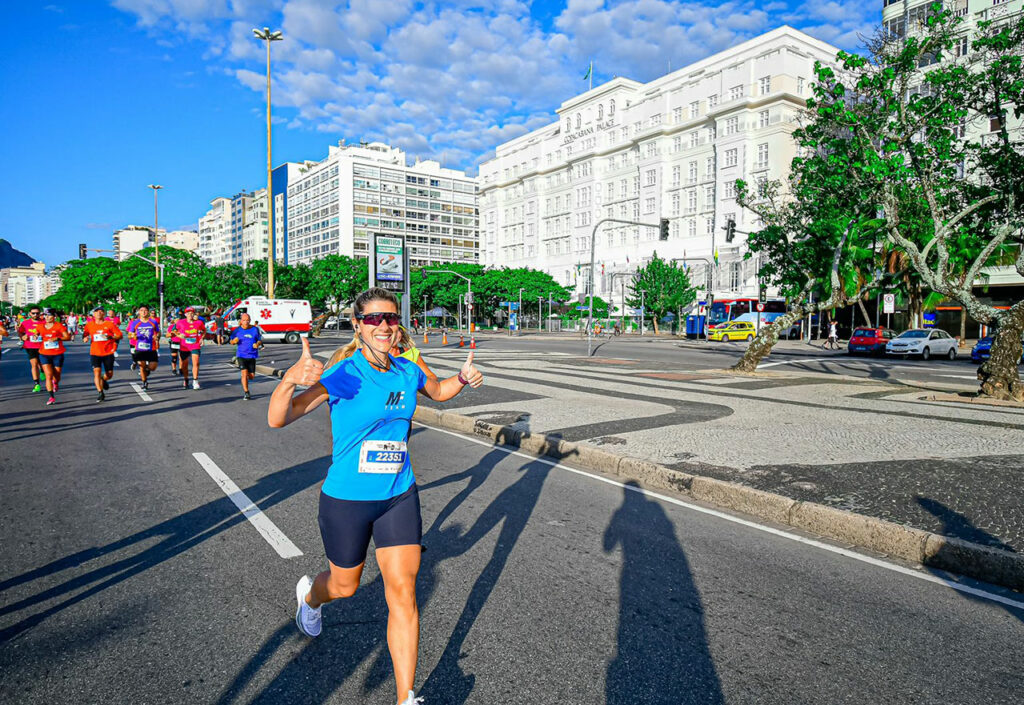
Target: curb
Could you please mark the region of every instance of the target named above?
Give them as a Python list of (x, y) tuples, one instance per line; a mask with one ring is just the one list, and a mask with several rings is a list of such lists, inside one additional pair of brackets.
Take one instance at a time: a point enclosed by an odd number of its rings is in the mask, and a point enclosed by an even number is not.
[(804, 502), (737, 484), (681, 472), (649, 461), (622, 456), (591, 446), (493, 424), (459, 414), (417, 405), (413, 420), (423, 424), (489, 439), (496, 443), (558, 460), (569, 460), (582, 467), (615, 476), (622, 480), (635, 480), (647, 488), (678, 492), (697, 500), (805, 531), (845, 544), (859, 547), (931, 568), (955, 573), (1024, 592), (1024, 555), (1018, 554), (811, 502)]
[(972, 393), (967, 396), (963, 396), (955, 393), (941, 393), (932, 395), (926, 398), (929, 401), (962, 403), (978, 405), (1024, 409), (1024, 403), (1020, 402), (979, 397)]

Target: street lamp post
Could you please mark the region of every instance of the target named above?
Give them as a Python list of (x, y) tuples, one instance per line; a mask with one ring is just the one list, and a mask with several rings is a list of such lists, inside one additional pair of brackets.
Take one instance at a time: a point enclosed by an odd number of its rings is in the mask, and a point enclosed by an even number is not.
[(251, 30), (257, 38), (264, 41), (266, 46), (266, 122), (267, 144), (267, 188), (266, 192), (268, 215), (268, 298), (274, 298), (274, 268), (275, 246), (272, 183), (271, 103), (271, 58), (270, 47), (272, 42), (284, 39), (280, 30), (272, 32), (266, 26), (262, 30), (256, 29)]
[(522, 293), (525, 288), (519, 288), (519, 303), (517, 317), (517, 335), (522, 335), (523, 319)]
[(428, 320), (426, 315), (427, 309), (427, 295), (423, 295), (423, 302), (422, 315), (424, 319), (423, 324), (425, 330), (427, 329), (428, 325), (427, 326)]
[[(159, 310), (160, 326), (166, 326), (164, 318), (165, 313), (164, 306), (164, 273), (165, 265), (141, 255), (137, 253), (129, 253), (129, 257), (136, 257), (155, 266), (159, 275), (158, 287), (159, 303)], [(119, 250), (92, 249), (88, 251), (99, 253), (114, 253), (119, 256)]]
[(539, 294), (538, 299), (538, 333), (542, 332), (543, 314), (543, 296)]
[[(158, 184), (151, 184), (147, 187), (153, 190), (154, 198), (154, 229), (155, 251), (155, 260), (158, 265), (159, 263), (159, 245), (160, 243), (158, 221), (158, 191), (164, 187)], [(155, 275), (159, 273), (159, 270), (155, 271)]]
[(473, 307), (472, 286), (472, 282), (470, 278), (452, 270), (439, 269), (437, 270), (423, 270), (424, 274), (439, 273), (448, 273), (459, 277), (467, 282), (466, 304), (467, 306), (467, 325), (471, 339), (471, 343), (470, 347), (475, 349), (475, 335), (472, 326), (472, 313)]

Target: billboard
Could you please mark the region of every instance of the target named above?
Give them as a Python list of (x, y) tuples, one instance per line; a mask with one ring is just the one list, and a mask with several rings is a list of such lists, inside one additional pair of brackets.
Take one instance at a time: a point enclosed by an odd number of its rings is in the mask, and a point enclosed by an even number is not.
[(404, 292), (406, 288), (406, 269), (404, 237), (398, 236), (375, 234), (374, 261), (374, 268), (375, 286), (398, 292)]

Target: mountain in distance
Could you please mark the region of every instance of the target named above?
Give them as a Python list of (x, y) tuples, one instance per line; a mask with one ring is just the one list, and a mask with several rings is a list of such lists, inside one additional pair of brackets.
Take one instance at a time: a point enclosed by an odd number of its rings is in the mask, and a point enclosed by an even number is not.
[(14, 248), (7, 240), (0, 238), (0, 269), (15, 267), (22, 267), (31, 265), (36, 260), (30, 256)]

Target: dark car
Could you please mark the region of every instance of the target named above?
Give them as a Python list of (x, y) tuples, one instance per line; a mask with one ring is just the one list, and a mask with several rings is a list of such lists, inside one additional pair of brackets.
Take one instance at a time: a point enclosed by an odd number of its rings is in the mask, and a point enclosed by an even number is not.
[(861, 327), (854, 330), (848, 344), (848, 354), (852, 355), (863, 354), (876, 354), (880, 355), (885, 353), (887, 342), (897, 336), (895, 332), (889, 329), (881, 328)]
[[(994, 340), (994, 336), (987, 336), (978, 340), (971, 352), (971, 359), (975, 362), (982, 362), (990, 357), (990, 351)], [(1022, 354), (1021, 362), (1024, 363), (1024, 354)]]

